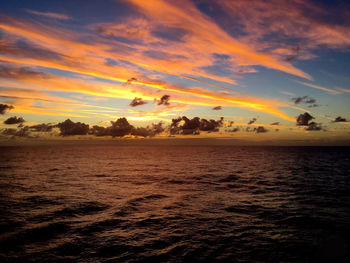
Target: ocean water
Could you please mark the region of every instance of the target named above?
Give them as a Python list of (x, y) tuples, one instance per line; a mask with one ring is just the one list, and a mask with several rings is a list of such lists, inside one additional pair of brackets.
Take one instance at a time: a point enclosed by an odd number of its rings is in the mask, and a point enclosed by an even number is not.
[(350, 147), (282, 147), (196, 146), (62, 146), (0, 147), (0, 262), (349, 262), (350, 252)]

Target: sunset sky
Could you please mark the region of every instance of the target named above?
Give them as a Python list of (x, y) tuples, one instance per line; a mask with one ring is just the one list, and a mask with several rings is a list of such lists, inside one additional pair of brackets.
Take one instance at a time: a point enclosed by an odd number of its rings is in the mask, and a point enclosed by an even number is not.
[[(227, 0), (210, 1), (116, 0), (32, 1), (6, 0), (0, 2), (0, 126), (2, 137), (19, 136), (17, 131), (43, 123), (58, 124), (69, 118), (73, 123), (80, 122), (93, 126), (109, 127), (112, 121), (125, 117), (133, 127), (143, 127), (161, 122), (164, 129), (156, 135), (166, 137), (170, 134), (179, 137), (187, 136), (233, 138), (252, 140), (289, 140), (350, 141), (350, 3), (346, 1), (261, 1)], [(193, 117), (209, 120), (215, 120), (213, 129), (194, 126)], [(47, 136), (44, 131), (39, 132), (33, 128), (26, 135)], [(64, 135), (62, 129), (58, 126), (49, 132)], [(183, 119), (176, 124), (172, 120), (186, 115), (188, 123)]]

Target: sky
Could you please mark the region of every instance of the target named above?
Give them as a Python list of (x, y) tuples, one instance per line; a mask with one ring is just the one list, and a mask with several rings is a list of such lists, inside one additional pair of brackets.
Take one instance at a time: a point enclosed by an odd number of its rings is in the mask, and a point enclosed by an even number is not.
[(193, 0), (167, 1), (163, 0), (35, 1), (4, 0), (0, 4), (0, 134), (3, 140), (24, 137), (28, 139), (76, 136), (93, 138), (126, 137), (188, 137), (229, 138), (256, 141), (311, 141), (343, 143), (350, 142), (350, 3), (346, 1), (263, 1)]

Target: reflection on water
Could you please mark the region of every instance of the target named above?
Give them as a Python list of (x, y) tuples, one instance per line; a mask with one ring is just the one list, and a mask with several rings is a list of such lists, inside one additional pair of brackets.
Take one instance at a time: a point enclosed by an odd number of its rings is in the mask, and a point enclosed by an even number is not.
[(54, 147), (13, 147), (0, 149), (0, 262), (135, 262), (140, 261), (161, 262), (201, 261), (214, 262), (346, 262), (350, 255), (350, 148), (321, 148), (285, 147), (281, 148), (261, 147), (238, 147), (124, 146), (58, 146)]

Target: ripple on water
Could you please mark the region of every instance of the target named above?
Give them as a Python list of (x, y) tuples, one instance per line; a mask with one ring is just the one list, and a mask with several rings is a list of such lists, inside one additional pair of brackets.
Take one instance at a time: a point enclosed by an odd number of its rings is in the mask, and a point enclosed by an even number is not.
[[(346, 148), (307, 148), (289, 147), (285, 148), (253, 147), (112, 147), (85, 146), (84, 150), (77, 146), (57, 147), (12, 147), (0, 152), (0, 160), (5, 160), (0, 165), (0, 262), (206, 262), (346, 262), (350, 256), (350, 179), (348, 175), (350, 150)], [(140, 159), (141, 151), (146, 157)]]

